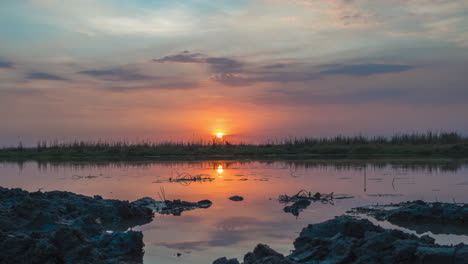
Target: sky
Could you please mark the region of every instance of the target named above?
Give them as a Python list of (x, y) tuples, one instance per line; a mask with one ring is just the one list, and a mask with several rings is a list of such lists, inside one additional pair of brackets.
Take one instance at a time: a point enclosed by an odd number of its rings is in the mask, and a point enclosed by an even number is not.
[(33, 144), (38, 141), (103, 140), (179, 140), (190, 141), (210, 138), (214, 133), (222, 132), (234, 141), (262, 142), (290, 137), (350, 135), (390, 135), (397, 132), (434, 131), (457, 131), (468, 135), (468, 0), (171, 0), (3, 0), (0, 14), (0, 145)]

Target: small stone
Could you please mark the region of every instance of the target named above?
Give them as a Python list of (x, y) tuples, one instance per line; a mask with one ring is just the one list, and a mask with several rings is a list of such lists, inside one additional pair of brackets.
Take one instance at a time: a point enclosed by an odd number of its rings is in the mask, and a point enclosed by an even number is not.
[(211, 206), (212, 204), (213, 203), (209, 200), (200, 200), (202, 201), (198, 201), (197, 203), (200, 207), (205, 208), (207, 208)]
[(239, 196), (235, 195), (237, 196), (233, 196), (229, 198), (231, 201), (242, 201), (245, 199), (243, 197)]

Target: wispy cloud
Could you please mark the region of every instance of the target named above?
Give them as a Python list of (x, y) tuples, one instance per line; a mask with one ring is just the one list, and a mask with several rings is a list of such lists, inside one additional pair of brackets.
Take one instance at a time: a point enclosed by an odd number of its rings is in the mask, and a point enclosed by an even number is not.
[(365, 75), (363, 79), (361, 74), (356, 76), (359, 78), (350, 78), (346, 75), (340, 76), (330, 76), (330, 78), (321, 78), (304, 85), (288, 85), (286, 89), (284, 86), (278, 85), (272, 87), (253, 100), (257, 103), (263, 103), (275, 105), (287, 105), (291, 106), (304, 105), (350, 105), (374, 103), (387, 103), (405, 105), (441, 105), (448, 104), (453, 105), (464, 104), (468, 97), (468, 92), (465, 88), (468, 79), (459, 75), (463, 69), (452, 66), (449, 70), (442, 67), (431, 68), (431, 67), (418, 68), (388, 78), (383, 76)]
[(159, 59), (153, 59), (154, 62), (163, 63), (204, 63), (206, 58), (205, 54), (199, 53), (190, 53), (189, 51), (185, 51), (183, 52), (178, 54), (165, 56)]
[(268, 69), (279, 69), (287, 67), (287, 64), (282, 63), (278, 63), (276, 64), (272, 64), (264, 66), (263, 68)]
[(306, 62), (289, 64), (280, 62), (267, 64), (242, 62), (232, 58), (226, 57), (214, 57), (208, 56), (202, 53), (192, 53), (185, 51), (178, 54), (165, 56), (161, 58), (152, 60), (155, 62), (162, 63), (204, 64), (208, 65), (211, 75), (210, 79), (228, 86), (245, 86), (257, 83), (282, 83), (307, 82), (334, 75), (347, 75), (361, 77), (390, 73), (396, 73), (408, 71), (417, 68), (411, 65), (382, 63), (352, 64), (334, 64), (314, 65)]
[(112, 68), (114, 69), (100, 70), (87, 70), (78, 72), (78, 73), (106, 80), (123, 81), (135, 81), (148, 80), (157, 79), (157, 77), (156, 77), (140, 74), (131, 70), (120, 68)]
[(42, 80), (59, 81), (68, 81), (69, 79), (53, 74), (42, 72), (34, 72), (27, 74), (26, 78), (30, 80)]
[(185, 51), (178, 54), (165, 56), (159, 59), (154, 59), (153, 62), (164, 63), (193, 63), (204, 64), (208, 65), (213, 73), (233, 73), (241, 71), (244, 63), (234, 59), (226, 57), (211, 57), (201, 53), (190, 53), (189, 51)]
[(8, 88), (6, 89), (0, 89), (0, 94), (4, 94), (20, 96), (34, 96), (43, 95), (44, 93), (44, 91), (38, 89), (26, 88)]
[(170, 81), (161, 81), (159, 82), (155, 82), (142, 85), (126, 85), (106, 86), (105, 89), (115, 92), (130, 92), (141, 91), (162, 90), (187, 90), (199, 88), (199, 82), (186, 82), (180, 81), (182, 82)]
[(320, 74), (327, 75), (344, 75), (363, 76), (367, 76), (379, 74), (390, 73), (404, 72), (416, 68), (413, 66), (408, 65), (392, 64), (359, 64), (355, 65), (338, 65), (327, 70), (320, 72)]
[(0, 60), (0, 69), (13, 69), (14, 67), (14, 63), (9, 61), (4, 61)]

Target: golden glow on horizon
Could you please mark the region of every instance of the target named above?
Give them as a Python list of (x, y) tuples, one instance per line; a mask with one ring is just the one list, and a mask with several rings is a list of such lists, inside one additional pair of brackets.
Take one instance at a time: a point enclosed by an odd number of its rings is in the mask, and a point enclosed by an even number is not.
[(222, 139), (224, 135), (222, 132), (218, 132), (217, 134), (216, 132), (216, 137), (220, 139)]

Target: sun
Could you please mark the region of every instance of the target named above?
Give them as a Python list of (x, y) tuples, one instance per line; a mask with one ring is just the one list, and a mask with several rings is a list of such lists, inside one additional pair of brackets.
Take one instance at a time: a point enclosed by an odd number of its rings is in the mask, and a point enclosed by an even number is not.
[(220, 139), (222, 139), (224, 135), (222, 132), (218, 132), (217, 134), (216, 132), (216, 137)]
[(222, 174), (224, 170), (222, 165), (219, 165), (217, 168), (217, 170), (218, 174)]

